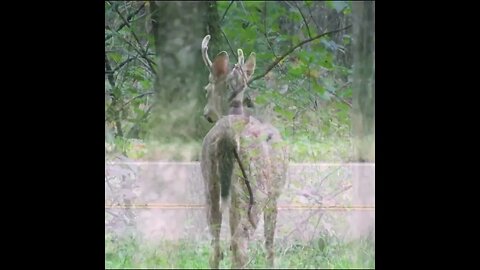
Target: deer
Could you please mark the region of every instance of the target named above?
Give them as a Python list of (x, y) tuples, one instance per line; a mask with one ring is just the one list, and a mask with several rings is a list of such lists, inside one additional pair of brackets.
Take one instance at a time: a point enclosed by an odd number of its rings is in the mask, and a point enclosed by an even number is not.
[(262, 122), (245, 112), (243, 105), (243, 96), (256, 66), (256, 55), (253, 51), (246, 61), (242, 50), (238, 49), (238, 56), (233, 68), (229, 68), (229, 57), (227, 51), (222, 51), (216, 55), (212, 62), (208, 55), (208, 43), (211, 35), (207, 35), (203, 38), (201, 49), (204, 62), (209, 71), (209, 83), (205, 86), (207, 101), (203, 115), (207, 121), (215, 124), (203, 139), (200, 162), (201, 170), (205, 188), (207, 211), (207, 222), (212, 241), (212, 252), (209, 259), (210, 268), (217, 269), (224, 256), (219, 242), (223, 215), (228, 208), (230, 225), (230, 248), (232, 256), (232, 268), (244, 268), (248, 266), (248, 245), (263, 213), (266, 260), (269, 267), (274, 267), (274, 239), (277, 220), (277, 202), (286, 180), (286, 146), (278, 130), (270, 124)]

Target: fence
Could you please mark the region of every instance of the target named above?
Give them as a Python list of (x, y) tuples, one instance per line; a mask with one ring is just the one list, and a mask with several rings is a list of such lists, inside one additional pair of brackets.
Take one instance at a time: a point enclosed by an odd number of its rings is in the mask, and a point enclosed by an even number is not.
[[(289, 164), (286, 185), (280, 198), (276, 238), (288, 240), (308, 241), (321, 233), (333, 234), (350, 239), (374, 232), (375, 224), (375, 163), (330, 163), (296, 164)], [(122, 210), (128, 208), (134, 220), (132, 227), (151, 241), (166, 239), (174, 240), (182, 238), (193, 239), (209, 239), (205, 214), (203, 182), (198, 162), (119, 162), (106, 164), (105, 208), (106, 214), (106, 233), (114, 229), (107, 221), (108, 216), (120, 215)], [(224, 215), (222, 230), (223, 237), (229, 236), (228, 215)], [(117, 188), (129, 179), (133, 182), (131, 188)], [(261, 237), (263, 233), (263, 226), (261, 222), (254, 237)]]

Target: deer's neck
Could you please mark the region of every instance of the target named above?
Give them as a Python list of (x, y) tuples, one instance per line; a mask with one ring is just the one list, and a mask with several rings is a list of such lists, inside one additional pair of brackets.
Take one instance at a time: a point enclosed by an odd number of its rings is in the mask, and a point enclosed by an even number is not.
[(243, 90), (241, 91), (235, 91), (229, 99), (229, 107), (228, 114), (231, 115), (242, 115), (244, 114), (243, 103)]

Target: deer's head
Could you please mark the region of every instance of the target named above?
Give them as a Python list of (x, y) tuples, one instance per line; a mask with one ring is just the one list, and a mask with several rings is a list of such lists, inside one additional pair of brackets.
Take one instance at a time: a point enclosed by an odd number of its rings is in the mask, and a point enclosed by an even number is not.
[(248, 81), (254, 73), (256, 62), (255, 53), (252, 52), (246, 62), (244, 60), (243, 50), (238, 49), (238, 57), (237, 62), (231, 70), (229, 67), (229, 57), (227, 51), (222, 51), (214, 58), (213, 63), (208, 56), (208, 43), (210, 39), (210, 35), (206, 35), (202, 42), (202, 56), (206, 66), (209, 70), (209, 84), (205, 87), (207, 100), (207, 104), (204, 109), (204, 117), (211, 123), (215, 122), (221, 117), (228, 114), (243, 114), (243, 94), (247, 86)]

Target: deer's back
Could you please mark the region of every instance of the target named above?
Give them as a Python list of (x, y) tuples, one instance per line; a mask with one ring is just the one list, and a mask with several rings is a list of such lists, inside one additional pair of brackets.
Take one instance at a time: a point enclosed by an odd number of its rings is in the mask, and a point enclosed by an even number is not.
[[(269, 124), (263, 123), (251, 116), (235, 115), (227, 115), (218, 120), (214, 126), (208, 133), (204, 139), (203, 143), (201, 163), (202, 173), (205, 179), (211, 178), (212, 171), (217, 167), (215, 163), (222, 161), (215, 158), (218, 156), (218, 151), (222, 151), (217, 145), (219, 138), (223, 136), (227, 136), (233, 139), (236, 143), (239, 155), (251, 178), (250, 181), (262, 192), (279, 194), (281, 189), (285, 182), (286, 168), (286, 149), (280, 134), (276, 128)], [(234, 175), (240, 175), (238, 165), (236, 165)]]

